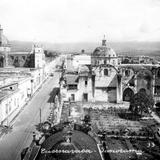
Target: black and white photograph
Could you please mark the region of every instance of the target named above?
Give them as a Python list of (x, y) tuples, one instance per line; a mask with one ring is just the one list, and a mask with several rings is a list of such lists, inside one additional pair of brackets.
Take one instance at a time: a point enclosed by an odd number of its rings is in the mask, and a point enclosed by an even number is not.
[(160, 160), (160, 0), (0, 0), (0, 160)]

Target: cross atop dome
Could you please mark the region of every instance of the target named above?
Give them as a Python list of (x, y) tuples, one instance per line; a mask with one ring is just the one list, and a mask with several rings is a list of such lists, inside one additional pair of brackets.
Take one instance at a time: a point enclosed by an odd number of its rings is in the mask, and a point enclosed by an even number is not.
[(106, 43), (105, 34), (102, 41), (102, 46), (106, 46)]

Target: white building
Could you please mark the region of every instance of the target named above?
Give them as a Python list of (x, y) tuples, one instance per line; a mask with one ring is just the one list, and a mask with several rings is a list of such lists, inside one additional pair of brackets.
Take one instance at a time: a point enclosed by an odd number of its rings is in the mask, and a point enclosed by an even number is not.
[(84, 53), (80, 53), (82, 54), (76, 54), (70, 55), (72, 54), (67, 55), (65, 65), (66, 65), (66, 69), (69, 70), (74, 70), (78, 69), (81, 65), (91, 65), (91, 56)]
[(0, 88), (0, 123), (8, 125), (24, 105), (26, 102), (28, 98), (27, 91), (27, 89), (31, 87), (31, 79), (29, 76), (28, 78), (24, 77), (19, 80), (19, 81), (12, 83), (11, 83)]
[(33, 56), (34, 64), (34, 68), (43, 68), (45, 65), (45, 56), (43, 48), (38, 46), (39, 45), (33, 45), (33, 47), (31, 53)]
[(72, 61), (73, 67), (76, 68), (77, 68), (82, 65), (91, 65), (91, 56), (86, 54), (81, 54), (77, 55), (74, 55)]

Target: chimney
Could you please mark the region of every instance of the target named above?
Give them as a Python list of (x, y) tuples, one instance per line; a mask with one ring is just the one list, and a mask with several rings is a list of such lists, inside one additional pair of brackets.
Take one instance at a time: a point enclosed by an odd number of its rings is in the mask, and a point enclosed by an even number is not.
[(0, 47), (2, 44), (2, 39), (3, 29), (1, 28), (1, 24), (0, 27)]

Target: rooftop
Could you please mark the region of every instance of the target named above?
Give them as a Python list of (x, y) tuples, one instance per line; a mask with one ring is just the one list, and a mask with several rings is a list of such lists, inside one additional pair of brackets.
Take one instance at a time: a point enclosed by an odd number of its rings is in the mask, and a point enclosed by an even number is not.
[(78, 79), (78, 75), (71, 74), (67, 74), (65, 75), (66, 83), (69, 84), (78, 84), (78, 80), (77, 82)]
[(106, 40), (104, 35), (104, 39), (102, 41), (102, 46), (96, 48), (92, 54), (93, 57), (102, 57), (100, 56), (105, 57), (117, 57), (117, 56), (114, 50), (106, 45)]
[(46, 154), (41, 154), (39, 158), (36, 160), (45, 160), (50, 158), (51, 159), (56, 159), (57, 157), (61, 159), (61, 160), (65, 159), (66, 160), (76, 160), (82, 158), (82, 159), (95, 160), (101, 160), (97, 146), (95, 141), (88, 135), (80, 131), (75, 130), (73, 131), (72, 132), (71, 143), (64, 143), (64, 138), (65, 134), (66, 134), (64, 130), (63, 131), (56, 133), (51, 136), (47, 139), (45, 141), (42, 145), (42, 149), (43, 147), (46, 151), (53, 150), (57, 150), (55, 149), (62, 150), (81, 150), (79, 151), (86, 150), (91, 151), (91, 153), (87, 153), (83, 152), (81, 154), (77, 153), (69, 153), (71, 154), (64, 153), (54, 154), (54, 153), (47, 156), (44, 155)]
[(97, 47), (94, 51), (92, 55), (94, 57), (102, 57), (100, 56), (105, 57), (116, 57), (116, 54), (112, 48), (109, 48), (105, 46), (100, 46), (102, 47)]

